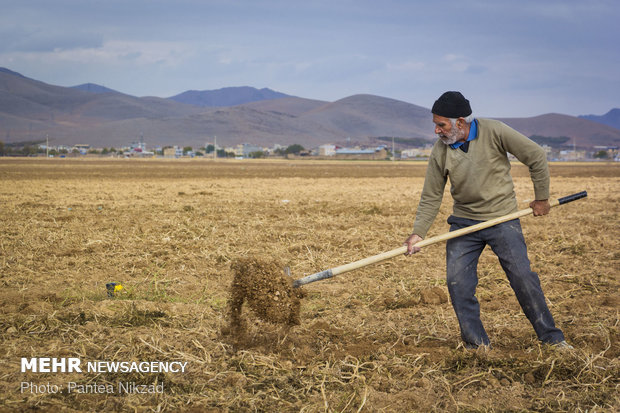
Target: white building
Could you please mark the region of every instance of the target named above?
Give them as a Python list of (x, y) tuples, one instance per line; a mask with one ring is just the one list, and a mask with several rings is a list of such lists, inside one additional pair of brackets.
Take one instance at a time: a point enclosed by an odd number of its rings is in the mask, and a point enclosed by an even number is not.
[(319, 156), (334, 156), (336, 153), (336, 146), (332, 144), (325, 144), (319, 146), (319, 150), (318, 152)]

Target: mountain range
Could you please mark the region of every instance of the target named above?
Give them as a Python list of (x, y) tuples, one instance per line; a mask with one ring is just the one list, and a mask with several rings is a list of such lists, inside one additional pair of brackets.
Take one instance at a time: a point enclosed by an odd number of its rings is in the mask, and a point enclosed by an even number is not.
[[(173, 145), (200, 147), (216, 139), (219, 146), (231, 146), (246, 142), (263, 146), (300, 144), (309, 149), (324, 143), (355, 142), (361, 144), (372, 144), (377, 137), (417, 138), (433, 142), (435, 138), (430, 109), (418, 105), (375, 95), (354, 95), (332, 102), (295, 97), (266, 88), (232, 87), (209, 91), (189, 91), (167, 98), (132, 96), (91, 83), (70, 87), (55, 86), (29, 78), (5, 68), (0, 68), (0, 140), (8, 142), (41, 141), (48, 135), (51, 145), (90, 144), (97, 147), (121, 147), (143, 138), (148, 146)], [(529, 118), (512, 118), (500, 119), (528, 136), (536, 135), (560, 140), (586, 149), (597, 145), (620, 146), (619, 109), (614, 109), (600, 117), (592, 115), (579, 117), (557, 114), (546, 114)]]
[(265, 88), (259, 90), (252, 87), (245, 86), (243, 87), (229, 87), (216, 90), (206, 91), (199, 91), (195, 90), (187, 91), (169, 98), (177, 102), (190, 104), (203, 107), (216, 107), (235, 106), (241, 104), (257, 101), (276, 99), (290, 96), (288, 95)]
[(611, 126), (615, 128), (620, 129), (620, 108), (614, 108), (607, 113), (601, 116), (593, 115), (582, 115), (578, 117), (607, 125)]

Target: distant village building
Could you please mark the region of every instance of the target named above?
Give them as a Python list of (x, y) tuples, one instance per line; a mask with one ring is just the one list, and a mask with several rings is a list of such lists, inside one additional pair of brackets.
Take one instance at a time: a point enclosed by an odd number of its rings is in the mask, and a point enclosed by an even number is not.
[(336, 149), (335, 154), (338, 155), (364, 155), (373, 154), (375, 153), (375, 149), (359, 149), (355, 148), (351, 149), (352, 148), (338, 148), (340, 149)]
[(234, 152), (236, 156), (240, 156), (244, 158), (248, 158), (251, 153), (256, 152), (261, 152), (266, 150), (262, 147), (247, 143), (243, 143), (238, 145), (234, 148)]
[(401, 151), (401, 158), (403, 159), (416, 158), (425, 158), (430, 156), (432, 150), (432, 146), (426, 146), (428, 147), (420, 148), (416, 148), (406, 149)]
[(132, 142), (130, 146), (130, 150), (136, 152), (145, 152), (146, 150), (146, 145), (144, 141), (142, 140), (139, 142)]
[(586, 155), (585, 151), (583, 150), (563, 150), (559, 152), (559, 159), (557, 160), (564, 161), (570, 161), (581, 160), (585, 159)]
[(385, 159), (387, 156), (387, 152), (384, 146), (369, 149), (353, 148), (336, 148), (334, 157), (337, 159)]
[(318, 155), (321, 156), (332, 156), (336, 155), (336, 145), (330, 144), (323, 144), (325, 145), (320, 145), (318, 149)]
[(73, 145), (72, 150), (77, 150), (80, 154), (85, 155), (87, 154), (91, 146), (88, 144), (75, 144), (77, 145)]
[(350, 148), (340, 147), (334, 144), (324, 144), (319, 146), (316, 150), (299, 155), (317, 155), (320, 157), (328, 157), (338, 159), (385, 159), (387, 156), (387, 152), (385, 146), (381, 146), (373, 148), (359, 148), (361, 147)]
[(183, 155), (183, 149), (177, 146), (172, 146), (174, 147), (168, 147), (163, 149), (163, 156), (166, 158), (176, 158), (184, 156)]

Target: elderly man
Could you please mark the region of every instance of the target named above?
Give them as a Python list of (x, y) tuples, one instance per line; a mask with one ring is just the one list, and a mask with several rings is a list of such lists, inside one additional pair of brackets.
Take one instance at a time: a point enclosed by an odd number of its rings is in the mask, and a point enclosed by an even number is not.
[[(450, 91), (443, 94), (434, 104), (432, 109), (435, 132), (438, 136), (429, 160), (423, 189), (416, 215), (413, 232), (405, 242), (408, 256), (421, 250), (413, 245), (425, 237), (438, 212), (443, 196), (445, 185), (449, 177), (454, 202), (452, 215), (447, 219), (452, 231), (518, 211), (507, 152), (511, 153), (528, 166), (534, 188), (535, 200), (529, 204), (535, 216), (549, 214), (549, 173), (544, 151), (535, 143), (500, 121), (473, 118), (469, 101), (459, 92)], [(475, 293), (478, 282), (477, 271), (478, 260), (485, 246), (489, 245), (498, 258), (522, 309), (542, 342), (569, 348), (562, 331), (556, 327), (545, 300), (538, 276), (531, 268), (519, 220), (515, 219), (474, 233), (449, 240), (446, 247), (447, 283), (451, 301), (457, 317), (465, 347), (472, 348), (491, 345), (480, 318), (480, 307)]]

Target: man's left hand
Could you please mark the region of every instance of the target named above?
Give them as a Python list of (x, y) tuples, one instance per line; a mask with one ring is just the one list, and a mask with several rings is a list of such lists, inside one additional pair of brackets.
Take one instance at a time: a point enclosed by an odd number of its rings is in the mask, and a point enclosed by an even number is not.
[(550, 205), (548, 201), (549, 200), (534, 200), (536, 201), (532, 201), (529, 205), (531, 209), (532, 208), (534, 217), (535, 216), (540, 216), (548, 214), (550, 211)]

